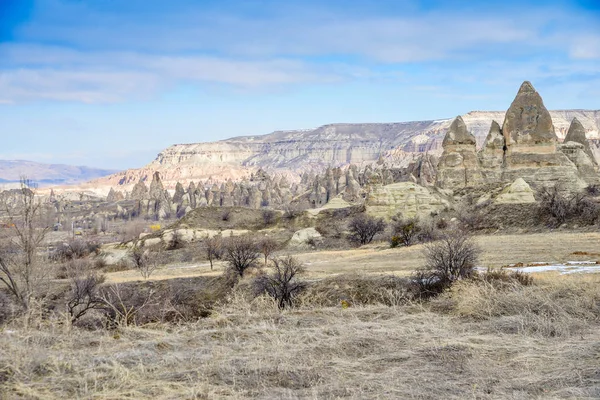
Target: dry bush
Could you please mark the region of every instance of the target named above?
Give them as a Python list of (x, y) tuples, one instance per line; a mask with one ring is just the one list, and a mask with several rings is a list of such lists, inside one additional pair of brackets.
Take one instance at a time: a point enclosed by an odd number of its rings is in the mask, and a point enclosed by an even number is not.
[(267, 266), (268, 260), (271, 255), (276, 251), (281, 248), (281, 244), (275, 240), (268, 237), (266, 237), (258, 241), (258, 248), (260, 252), (264, 257), (264, 265)]
[(160, 251), (153, 251), (150, 249), (145, 249), (136, 246), (131, 250), (129, 252), (129, 258), (134, 268), (141, 274), (144, 279), (148, 279), (151, 275), (161, 264), (161, 255)]
[(305, 307), (359, 306), (381, 304), (388, 306), (394, 306), (408, 302), (412, 296), (410, 292), (410, 283), (408, 279), (390, 275), (370, 276), (358, 274), (344, 274), (319, 280), (310, 283), (299, 297), (298, 302)]
[(595, 197), (600, 196), (600, 185), (596, 184), (591, 184), (593, 185), (588, 185), (585, 189), (585, 193), (589, 195), (590, 196)]
[(221, 213), (221, 220), (227, 222), (229, 222), (231, 219), (232, 213), (231, 215), (231, 210), (227, 209)]
[(600, 316), (600, 288), (596, 283), (560, 281), (542, 285), (533, 285), (525, 286), (519, 283), (498, 286), (484, 281), (461, 281), (452, 286), (450, 290), (433, 303), (440, 304), (451, 313), (477, 321), (488, 321), (491, 332), (499, 332), (542, 335), (546, 337), (567, 336), (581, 332), (590, 322), (597, 321)]
[(351, 220), (348, 226), (350, 232), (349, 241), (363, 245), (373, 242), (372, 241), (376, 235), (384, 231), (386, 227), (386, 223), (382, 219), (369, 216), (365, 214), (359, 214)]
[(133, 240), (139, 239), (141, 233), (145, 231), (146, 227), (146, 223), (141, 220), (132, 220), (127, 222), (122, 226), (120, 234), (121, 234), (121, 242), (124, 243)]
[(438, 240), (427, 244), (424, 251), (426, 259), (426, 263), (424, 267), (413, 275), (412, 279), (416, 291), (415, 296), (422, 298), (428, 298), (436, 295), (442, 292), (456, 281), (472, 277), (474, 272), (474, 268), (479, 256), (479, 250), (472, 240), (470, 235), (464, 231), (460, 230), (452, 230), (444, 233), (440, 235)]
[(558, 184), (551, 187), (542, 187), (537, 191), (537, 195), (539, 202), (539, 211), (542, 216), (549, 216), (554, 220), (556, 225), (561, 225), (573, 214), (573, 198), (561, 188)]
[(574, 197), (574, 201), (572, 214), (577, 217), (577, 220), (581, 223), (585, 225), (593, 225), (597, 223), (600, 218), (600, 205), (596, 201), (589, 197), (581, 194)]
[(457, 218), (460, 223), (462, 229), (468, 231), (474, 231), (486, 228), (487, 214), (486, 208), (491, 204), (491, 201), (481, 203), (477, 203), (473, 196), (465, 196), (457, 208)]
[(204, 250), (208, 260), (209, 260), (211, 270), (213, 270), (213, 263), (215, 259), (222, 259), (224, 249), (223, 244), (223, 240), (221, 236), (215, 236), (213, 237), (207, 237), (204, 241)]
[(261, 213), (263, 223), (265, 227), (266, 227), (270, 226), (276, 223), (277, 219), (277, 212), (273, 210), (268, 209), (264, 209)]
[(525, 286), (529, 286), (533, 284), (534, 278), (530, 275), (521, 271), (511, 271), (504, 269), (493, 269), (488, 267), (488, 269), (484, 272), (473, 276), (474, 279), (492, 284), (498, 286), (518, 284)]
[(304, 282), (298, 280), (298, 276), (305, 272), (305, 270), (301, 262), (290, 256), (283, 258), (276, 258), (272, 260), (273, 265), (272, 272), (258, 276), (254, 281), (254, 288), (257, 295), (265, 293), (274, 298), (277, 302), (280, 309), (287, 307), (292, 307), (294, 298), (306, 287)]
[(417, 218), (411, 218), (407, 219), (401, 219), (396, 221), (393, 226), (393, 234), (391, 242), (392, 247), (397, 247), (398, 244), (401, 244), (405, 246), (409, 246), (415, 243), (417, 239), (420, 228), (418, 224), (419, 222)]
[(137, 324), (136, 318), (139, 312), (149, 305), (154, 293), (154, 290), (142, 291), (132, 285), (124, 285), (115, 284), (103, 287), (100, 291), (99, 295), (104, 305), (104, 310), (109, 322), (108, 327), (113, 328), (120, 327), (124, 327)]
[(224, 241), (224, 248), (223, 257), (228, 264), (229, 268), (236, 273), (239, 277), (243, 277), (245, 271), (256, 266), (256, 262), (260, 255), (259, 249), (257, 243), (252, 238), (245, 236), (241, 236), (237, 237), (231, 237)]
[(99, 288), (104, 281), (104, 276), (89, 272), (81, 272), (71, 278), (71, 289), (67, 299), (67, 310), (72, 324), (76, 323), (79, 319), (85, 316), (89, 311), (97, 309), (103, 309), (106, 305), (99, 292)]
[(77, 238), (78, 239), (73, 239), (68, 242), (62, 243), (57, 246), (53, 252), (52, 257), (54, 260), (61, 261), (84, 258), (93, 253), (97, 253), (100, 248), (100, 244), (96, 242)]

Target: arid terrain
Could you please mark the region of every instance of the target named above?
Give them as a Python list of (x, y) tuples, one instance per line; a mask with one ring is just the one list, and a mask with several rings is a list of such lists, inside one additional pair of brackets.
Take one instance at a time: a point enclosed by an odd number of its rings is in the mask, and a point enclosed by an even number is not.
[(184, 399), (243, 398), (379, 399), (384, 398), (445, 399), (600, 399), (600, 177), (598, 163), (585, 126), (574, 117), (567, 130), (555, 128), (553, 118), (531, 83), (523, 82), (501, 125), (492, 120), (482, 145), (461, 116), (453, 120), (445, 130), (439, 157), (424, 152), (402, 167), (380, 159), (366, 166), (328, 167), (316, 174), (298, 170), (295, 183), (260, 168), (242, 180), (177, 181), (173, 191), (165, 188), (158, 168), (137, 181), (128, 192), (121, 183), (103, 198), (83, 191), (67, 193), (40, 191), (23, 180), (18, 188), (0, 193), (0, 397), (11, 399), (120, 399), (127, 398)]

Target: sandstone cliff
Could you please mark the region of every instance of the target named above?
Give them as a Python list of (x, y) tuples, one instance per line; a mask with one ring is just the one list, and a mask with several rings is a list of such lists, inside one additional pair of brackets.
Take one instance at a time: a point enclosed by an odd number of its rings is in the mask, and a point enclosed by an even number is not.
[[(239, 137), (213, 143), (181, 144), (174, 145), (161, 152), (154, 161), (142, 168), (125, 171), (92, 182), (90, 186), (114, 187), (122, 186), (129, 191), (139, 180), (150, 181), (155, 171), (159, 171), (166, 188), (173, 189), (178, 181), (184, 184), (201, 179), (205, 180), (211, 177), (216, 181), (247, 178), (253, 172), (261, 168), (287, 176), (291, 180), (297, 179), (303, 172), (323, 170), (329, 166), (366, 165), (382, 159), (396, 165), (408, 166), (415, 159), (414, 155), (426, 152), (438, 156), (442, 153), (442, 143), (444, 135), (452, 122), (451, 118), (433, 121), (371, 124), (330, 124), (315, 129), (292, 131), (281, 131), (261, 136)], [(572, 120), (575, 116), (585, 128), (587, 137), (591, 142), (591, 151), (599, 155), (600, 111), (570, 110), (550, 111), (556, 134), (561, 141), (565, 136)], [(504, 121), (505, 112), (474, 111), (461, 116), (469, 131), (475, 136), (478, 148), (483, 145), (492, 121)]]

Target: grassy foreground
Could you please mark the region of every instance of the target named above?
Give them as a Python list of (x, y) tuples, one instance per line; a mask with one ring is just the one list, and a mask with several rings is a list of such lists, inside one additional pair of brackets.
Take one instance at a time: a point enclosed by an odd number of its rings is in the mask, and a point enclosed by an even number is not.
[(352, 303), (348, 306), (325, 307), (305, 298), (300, 307), (281, 313), (270, 299), (260, 297), (249, 302), (240, 291), (235, 293), (209, 317), (196, 322), (177, 325), (162, 324), (122, 328), (117, 331), (89, 331), (38, 318), (34, 313), (7, 326), (0, 333), (0, 397), (35, 399), (122, 399), (297, 398), (326, 399), (334, 398), (499, 399), (600, 398), (600, 277), (590, 274), (568, 277), (538, 278), (533, 286), (479, 282), (462, 282), (437, 299), (423, 304), (387, 301), (385, 306), (376, 302)]

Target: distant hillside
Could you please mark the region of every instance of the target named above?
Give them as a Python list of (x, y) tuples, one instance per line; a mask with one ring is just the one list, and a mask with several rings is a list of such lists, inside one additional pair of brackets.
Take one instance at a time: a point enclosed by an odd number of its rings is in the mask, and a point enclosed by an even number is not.
[(100, 169), (83, 166), (75, 166), (59, 164), (46, 164), (22, 160), (0, 160), (0, 184), (5, 184), (18, 183), (23, 176), (41, 186), (54, 185), (68, 185), (77, 184), (119, 172), (115, 170)]
[[(313, 170), (319, 171), (328, 166), (360, 165), (382, 159), (391, 164), (400, 165), (409, 161), (418, 153), (440, 154), (442, 140), (453, 118), (437, 120), (393, 123), (331, 124), (312, 129), (289, 131), (280, 131), (260, 136), (237, 137), (217, 142), (173, 145), (160, 152), (155, 160), (144, 167), (125, 171), (91, 182), (91, 186), (131, 186), (141, 179), (149, 181), (155, 171), (159, 171), (165, 185), (173, 189), (177, 181), (187, 184), (190, 180), (213, 178), (219, 180), (247, 178), (250, 173), (260, 168), (290, 176), (298, 177), (302, 172)], [(559, 140), (563, 140), (574, 116), (583, 124), (588, 139), (598, 142), (600, 138), (600, 110), (557, 110), (550, 112)], [(479, 145), (483, 143), (493, 119), (503, 124), (505, 111), (473, 111), (462, 116), (469, 129), (476, 137)], [(596, 155), (600, 160), (600, 149), (594, 144)]]

